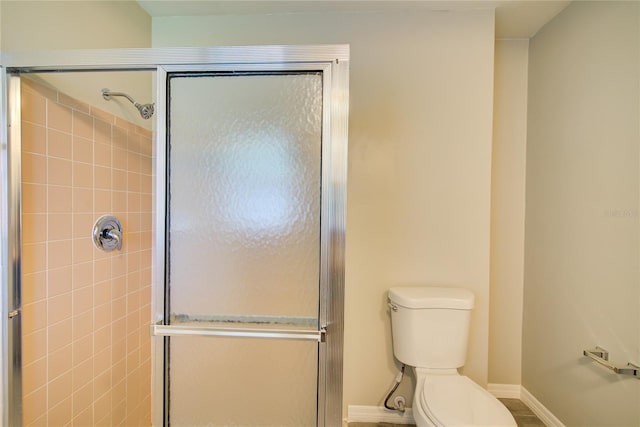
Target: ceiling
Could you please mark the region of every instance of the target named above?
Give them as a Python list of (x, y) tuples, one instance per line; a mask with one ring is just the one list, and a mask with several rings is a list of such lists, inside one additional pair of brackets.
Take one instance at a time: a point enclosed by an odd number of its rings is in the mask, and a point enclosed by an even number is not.
[(178, 16), (268, 14), (291, 13), (313, 13), (404, 10), (460, 10), (496, 8), (496, 38), (529, 38), (567, 6), (571, 1), (549, 0), (530, 1), (524, 0), (504, 0), (500, 1), (482, 0), (442, 0), (438, 1), (422, 0), (405, 1), (401, 0), (380, 1), (360, 0), (343, 1), (335, 0), (259, 1), (229, 0), (225, 1), (209, 0), (137, 0), (151, 17)]

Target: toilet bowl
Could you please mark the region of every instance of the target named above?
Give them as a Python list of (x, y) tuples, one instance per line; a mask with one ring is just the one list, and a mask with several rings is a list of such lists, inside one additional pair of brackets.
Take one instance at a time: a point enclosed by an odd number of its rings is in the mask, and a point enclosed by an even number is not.
[(420, 427), (426, 426), (433, 427), (455, 426), (460, 427), (464, 426), (509, 427), (516, 426), (515, 420), (505, 406), (484, 389), (467, 377), (460, 375), (455, 371), (446, 374), (438, 373), (416, 372), (417, 383), (413, 407), (413, 413), (416, 423)]
[(413, 412), (417, 427), (469, 427), (474, 426), (515, 427), (516, 423), (509, 411), (494, 396), (467, 377), (459, 374), (457, 369), (463, 366), (466, 358), (471, 309), (474, 303), (474, 294), (467, 290), (456, 288), (426, 287), (395, 287), (390, 289), (388, 295), (391, 318), (394, 355), (401, 362), (413, 368), (416, 374), (416, 389), (414, 395)]

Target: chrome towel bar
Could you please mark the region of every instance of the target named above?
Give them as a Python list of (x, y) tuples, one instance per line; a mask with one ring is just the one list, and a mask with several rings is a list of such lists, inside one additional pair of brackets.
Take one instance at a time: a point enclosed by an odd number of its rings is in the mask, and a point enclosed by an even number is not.
[(211, 336), (257, 338), (299, 340), (325, 342), (326, 332), (325, 327), (318, 330), (276, 329), (277, 330), (263, 329), (235, 328), (227, 328), (211, 326), (196, 326), (192, 325), (188, 326), (152, 324), (151, 327), (151, 336)]
[(612, 364), (608, 361), (609, 357), (609, 352), (606, 350), (596, 345), (595, 349), (585, 350), (583, 351), (583, 355), (588, 357), (596, 362), (601, 365), (607, 368), (618, 374), (632, 376), (640, 380), (640, 366), (634, 364), (629, 362), (625, 367), (619, 367)]

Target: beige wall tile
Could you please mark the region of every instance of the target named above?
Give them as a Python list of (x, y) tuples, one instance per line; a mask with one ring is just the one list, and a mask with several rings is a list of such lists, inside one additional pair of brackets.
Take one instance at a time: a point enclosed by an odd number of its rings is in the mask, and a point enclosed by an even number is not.
[[(74, 229), (73, 237), (80, 237), (75, 234), (76, 227), (76, 220), (81, 218), (81, 213), (93, 213), (93, 188), (73, 188), (72, 194), (73, 198)], [(88, 229), (84, 228), (83, 230), (85, 236), (89, 236), (91, 228)]]
[(46, 98), (31, 91), (23, 91), (21, 99), (22, 120), (44, 126), (46, 125)]
[(47, 132), (47, 154), (50, 156), (71, 160), (73, 151), (72, 138), (71, 134), (49, 129)]
[(93, 367), (93, 334), (89, 334), (82, 338), (73, 341), (73, 355), (74, 363), (78, 364), (85, 361), (90, 361)]
[(93, 165), (89, 163), (74, 162), (73, 167), (73, 186), (77, 188), (82, 188), (93, 189), (94, 178), (94, 174)]
[(112, 361), (114, 365), (114, 370), (117, 363), (122, 361), (122, 367), (121, 365), (122, 372), (113, 372), (116, 373), (120, 373), (121, 377), (116, 376), (115, 378), (123, 379), (126, 374), (125, 366), (126, 360), (126, 337), (122, 337), (121, 334), (117, 334), (117, 336), (111, 336), (114, 341), (111, 348), (112, 352)]
[(111, 125), (115, 124), (115, 116), (100, 109), (93, 107), (91, 109), (91, 115), (95, 118), (107, 123)]
[[(111, 349), (109, 345), (110, 343), (110, 327), (108, 331), (108, 339), (101, 338), (98, 343), (94, 344), (94, 350), (95, 354), (94, 359), (94, 377), (96, 377), (100, 374), (106, 371), (108, 372), (109, 383), (110, 385), (110, 375), (111, 375), (109, 370), (111, 366)], [(107, 335), (106, 333), (102, 333), (102, 335)], [(97, 332), (96, 335), (100, 334), (100, 332)]]
[(22, 361), (23, 365), (27, 365), (46, 356), (47, 348), (47, 338), (45, 329), (41, 329), (24, 335), (22, 339)]
[[(68, 397), (60, 402), (59, 404), (54, 407), (49, 407), (48, 416), (48, 426), (65, 426), (71, 421), (72, 411), (72, 401), (71, 396), (67, 394)], [(51, 393), (49, 393), (49, 399), (51, 402)], [(66, 390), (62, 386), (60, 390)]]
[(46, 243), (38, 243), (34, 244), (23, 244), (22, 268), (23, 274), (29, 274), (45, 270), (46, 266)]
[(21, 124), (22, 127), (21, 132), (22, 151), (25, 152), (40, 154), (45, 155), (47, 150), (46, 133), (46, 127), (23, 120)]
[(72, 209), (72, 191), (70, 187), (66, 187), (49, 185), (47, 193), (48, 201), (48, 208), (50, 213), (66, 213), (70, 214)]
[(93, 424), (93, 408), (91, 407), (87, 408), (77, 414), (76, 411), (75, 399), (74, 401), (73, 409), (74, 413), (73, 424), (75, 426), (89, 426)]
[(85, 238), (73, 239), (73, 263), (75, 264), (87, 262), (93, 260), (94, 249), (92, 240), (88, 237)]
[(93, 163), (93, 142), (92, 140), (76, 136), (73, 136), (72, 140), (73, 154), (73, 160), (76, 162)]
[(106, 302), (106, 303), (99, 305), (94, 308), (94, 324), (98, 327), (101, 325), (111, 325), (111, 301)]
[(110, 416), (111, 408), (111, 393), (107, 392), (97, 398), (94, 404), (94, 419), (99, 420), (96, 424), (97, 425), (109, 427), (111, 426), (111, 414)]
[(47, 213), (47, 189), (46, 185), (38, 184), (34, 184), (22, 183), (22, 190), (23, 193), (22, 202), (23, 213)]
[(94, 117), (94, 139), (97, 143), (101, 143), (106, 144), (110, 146), (111, 144), (111, 128), (112, 128), (111, 124), (99, 119)]
[(49, 156), (47, 164), (47, 183), (51, 185), (72, 186), (72, 163), (67, 160), (50, 157)]
[(65, 346), (71, 344), (72, 340), (72, 325), (71, 318), (69, 318), (55, 324), (49, 324), (47, 328), (48, 340), (48, 352), (52, 352), (60, 349)]
[(128, 191), (133, 192), (140, 192), (141, 188), (141, 181), (140, 174), (136, 172), (128, 172), (127, 179), (127, 187)]
[(58, 93), (58, 102), (63, 105), (75, 110), (85, 113), (90, 113), (90, 108), (89, 104), (82, 102), (63, 93)]
[[(76, 290), (83, 288), (92, 284), (93, 280), (93, 262), (87, 262), (83, 263), (74, 263), (72, 267), (73, 283), (73, 289)], [(76, 311), (73, 312), (77, 313)]]
[(47, 304), (45, 300), (30, 304), (24, 305), (22, 311), (22, 320), (24, 331), (35, 331), (47, 327)]
[(50, 213), (47, 217), (48, 221), (47, 228), (47, 240), (57, 240), (72, 239), (72, 216), (69, 214), (62, 214)]
[[(57, 351), (53, 352), (48, 355), (48, 379), (51, 381), (65, 373), (69, 372), (72, 368), (72, 345), (68, 345)], [(52, 392), (55, 391), (51, 389), (48, 391)]]
[(111, 168), (112, 163), (111, 154), (112, 156), (111, 149), (111, 145), (106, 143), (100, 143), (96, 142), (94, 146), (94, 164), (100, 166)]
[(47, 267), (50, 269), (55, 269), (71, 265), (72, 245), (72, 240), (61, 240), (59, 241), (49, 241), (47, 244), (48, 257), (47, 262)]
[[(126, 418), (126, 400), (122, 399), (119, 403), (112, 403), (112, 419), (113, 425), (122, 425)], [(126, 389), (124, 386), (126, 382), (123, 381), (116, 386), (118, 387), (114, 387), (113, 397), (115, 398), (118, 396), (126, 396)], [(116, 392), (121, 390), (122, 388), (122, 394), (117, 394)]]
[(72, 314), (72, 293), (67, 293), (52, 297), (48, 298), (48, 323), (51, 324), (60, 322), (66, 319), (71, 318)]
[(73, 112), (73, 135), (84, 138), (93, 140), (93, 118), (90, 116), (81, 112)]
[(23, 214), (23, 242), (27, 244), (32, 243), (39, 243), (46, 242), (47, 238), (47, 214)]
[(153, 181), (152, 180), (152, 176), (148, 175), (145, 175), (141, 174), (140, 177), (140, 189), (141, 193), (150, 194), (151, 194), (152, 190)]
[(78, 314), (86, 312), (88, 310), (92, 310), (93, 306), (93, 288), (90, 286), (78, 289), (74, 289), (73, 294), (73, 306), (74, 314)]
[(112, 173), (113, 183), (113, 190), (120, 192), (127, 190), (127, 175), (126, 171), (115, 169), (113, 169), (113, 175)]
[(94, 185), (96, 189), (111, 190), (111, 169), (109, 168), (98, 166), (94, 166)]
[(106, 190), (96, 189), (94, 192), (94, 212), (97, 214), (112, 214), (112, 191)]
[(25, 426), (33, 425), (42, 426), (46, 426), (46, 416), (41, 415), (46, 413), (47, 405), (47, 387), (42, 387), (37, 390), (24, 395), (23, 400), (23, 422)]
[(73, 393), (72, 399), (73, 401), (73, 407), (74, 413), (81, 414), (83, 411), (88, 410), (91, 412), (91, 417), (93, 417), (93, 398), (94, 400), (93, 391), (93, 381), (90, 382)]
[(47, 184), (47, 162), (45, 156), (31, 153), (22, 153), (22, 183), (28, 183)]
[(47, 127), (50, 129), (54, 129), (68, 133), (71, 133), (72, 125), (72, 113), (70, 108), (48, 100), (47, 103)]
[[(25, 396), (26, 406), (37, 412), (24, 415), (31, 422), (73, 422), (80, 425), (120, 424), (127, 419), (135, 424), (149, 418), (149, 404), (150, 372), (140, 373), (140, 362), (150, 359), (150, 348), (140, 349), (141, 342), (149, 346), (148, 328), (150, 304), (141, 298), (150, 298), (149, 288), (141, 282), (150, 280), (151, 210), (151, 159), (139, 152), (150, 152), (150, 133), (113, 116), (47, 88), (48, 99), (28, 88), (23, 103), (34, 111), (23, 113), (23, 197), (24, 203), (23, 296), (24, 358), (30, 362), (31, 370), (27, 379), (33, 393)], [(102, 213), (117, 213), (125, 228), (125, 246), (121, 253), (104, 253), (94, 249), (90, 234), (95, 220)], [(141, 272), (141, 261), (150, 263)]]
[(74, 310), (74, 316), (72, 320), (73, 324), (73, 339), (74, 341), (93, 333), (94, 329), (94, 314), (93, 310), (87, 310), (77, 315)]
[(46, 272), (42, 271), (41, 272), (28, 274), (23, 274), (22, 283), (22, 300), (23, 304), (30, 304), (45, 299), (47, 296), (47, 276)]
[(47, 281), (48, 297), (51, 298), (58, 295), (70, 292), (72, 289), (72, 266), (66, 266), (61, 268), (47, 270)]
[(122, 298), (114, 299), (112, 302), (112, 318), (114, 321), (118, 319), (124, 318), (126, 314), (126, 301), (125, 297), (120, 297)]
[[(73, 378), (72, 385), (74, 393), (93, 381), (93, 360), (90, 358), (80, 363), (75, 363), (73, 370)], [(73, 405), (75, 406), (75, 400)]]
[[(120, 127), (114, 126), (112, 129), (112, 141), (113, 147), (127, 151), (127, 142), (128, 134), (127, 130)], [(125, 158), (127, 157), (122, 157)]]
[[(94, 306), (102, 305), (111, 301), (111, 280), (107, 280), (102, 282), (96, 283), (94, 285)], [(95, 268), (95, 262), (94, 264), (94, 270)]]
[(28, 394), (33, 392), (46, 384), (47, 377), (46, 373), (47, 365), (47, 358), (41, 358), (30, 364), (23, 366), (22, 379), (23, 393)]

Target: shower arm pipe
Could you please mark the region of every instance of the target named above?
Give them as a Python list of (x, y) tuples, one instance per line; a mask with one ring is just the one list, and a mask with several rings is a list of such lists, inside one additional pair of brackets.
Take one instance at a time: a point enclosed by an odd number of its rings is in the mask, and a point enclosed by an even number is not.
[(116, 96), (124, 97), (128, 99), (131, 103), (135, 105), (139, 105), (132, 97), (125, 93), (121, 92), (115, 92), (111, 91), (108, 89), (102, 89), (102, 95), (105, 100), (110, 100), (111, 97)]
[(154, 104), (141, 104), (135, 101), (132, 97), (125, 93), (121, 92), (114, 92), (107, 88), (103, 88), (102, 91), (102, 95), (105, 100), (111, 100), (112, 96), (117, 96), (124, 97), (130, 101), (138, 110), (142, 118), (146, 120), (152, 117), (154, 113)]

